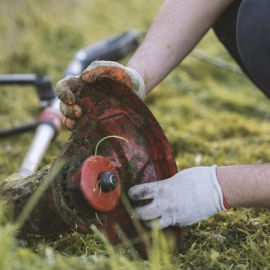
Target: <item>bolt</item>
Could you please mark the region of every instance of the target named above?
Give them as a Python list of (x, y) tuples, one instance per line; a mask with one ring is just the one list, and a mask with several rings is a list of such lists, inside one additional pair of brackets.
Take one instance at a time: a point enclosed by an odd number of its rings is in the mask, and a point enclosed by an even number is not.
[(115, 189), (117, 185), (117, 179), (115, 175), (111, 172), (103, 172), (99, 175), (98, 179), (99, 187), (100, 188), (102, 192), (109, 192)]

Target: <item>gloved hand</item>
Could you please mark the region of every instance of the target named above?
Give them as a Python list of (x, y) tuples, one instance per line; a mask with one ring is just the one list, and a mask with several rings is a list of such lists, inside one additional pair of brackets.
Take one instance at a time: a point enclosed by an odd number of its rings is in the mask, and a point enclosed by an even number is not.
[(144, 221), (149, 226), (151, 225), (151, 221), (156, 220), (161, 229), (172, 225), (187, 226), (206, 219), (221, 210), (226, 210), (223, 197), (222, 191), (216, 176), (216, 165), (209, 167), (196, 167), (184, 170), (178, 173), (172, 177), (166, 180), (138, 185), (133, 187), (129, 191), (129, 196), (131, 200), (136, 201), (153, 199), (151, 200), (153, 201), (146, 205), (135, 208), (135, 216)]
[(130, 88), (142, 99), (144, 99), (145, 93), (145, 87), (144, 82), (142, 78), (139, 73), (135, 70), (124, 66), (116, 62), (108, 61), (95, 61), (85, 69), (80, 76), (70, 76), (63, 79), (57, 83), (56, 88), (56, 92), (58, 96), (61, 101), (60, 106), (60, 110), (64, 116), (63, 122), (65, 126), (71, 129), (75, 126), (75, 119), (80, 117), (82, 113), (81, 109), (76, 103), (76, 99), (74, 95), (79, 87), (80, 82), (84, 80), (84, 73), (91, 71), (91, 78), (87, 77), (88, 82), (94, 81), (100, 78), (110, 78), (110, 79), (120, 81), (125, 84)]

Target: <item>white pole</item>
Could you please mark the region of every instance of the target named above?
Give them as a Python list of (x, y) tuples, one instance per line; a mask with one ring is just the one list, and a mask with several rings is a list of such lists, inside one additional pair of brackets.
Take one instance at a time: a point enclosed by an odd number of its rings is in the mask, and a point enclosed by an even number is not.
[[(39, 124), (36, 130), (34, 137), (25, 157), (19, 170), (19, 173), (25, 177), (35, 172), (48, 147), (56, 132), (52, 125), (47, 124), (49, 123), (44, 122), (44, 123)], [(55, 110), (55, 114), (59, 114), (59, 102), (60, 102), (58, 98), (55, 98), (55, 99), (50, 107), (51, 109)]]

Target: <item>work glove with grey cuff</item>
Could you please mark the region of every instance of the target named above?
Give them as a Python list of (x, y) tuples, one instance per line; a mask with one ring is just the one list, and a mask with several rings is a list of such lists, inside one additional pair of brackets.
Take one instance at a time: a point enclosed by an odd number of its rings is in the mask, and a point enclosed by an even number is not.
[(184, 170), (178, 173), (169, 179), (150, 183), (142, 184), (132, 187), (129, 191), (129, 198), (134, 201), (153, 200), (148, 204), (135, 208), (135, 217), (144, 221), (150, 227), (154, 220), (161, 229), (173, 225), (184, 226), (191, 225), (200, 221), (205, 220), (216, 213), (222, 210), (226, 210), (224, 203), (223, 194), (216, 175), (216, 165), (208, 167), (196, 167)]
[[(135, 70), (131, 68), (126, 67), (116, 62), (110, 61), (95, 61), (87, 67), (86, 71), (90, 71), (95, 75), (89, 79), (93, 81), (102, 78), (110, 78), (113, 80), (117, 80), (118, 71), (126, 76), (130, 80), (125, 80), (130, 82), (131, 82), (131, 85), (127, 85), (143, 100), (145, 96), (145, 85), (143, 80), (139, 73)], [(76, 103), (75, 93), (79, 87), (81, 80), (81, 76), (79, 75), (77, 76), (70, 76), (63, 79), (57, 83), (56, 88), (56, 92), (58, 96), (61, 101), (60, 106), (60, 110), (64, 117), (63, 121), (64, 125), (70, 129), (74, 127), (75, 123), (75, 119), (81, 117), (82, 111), (80, 107)]]

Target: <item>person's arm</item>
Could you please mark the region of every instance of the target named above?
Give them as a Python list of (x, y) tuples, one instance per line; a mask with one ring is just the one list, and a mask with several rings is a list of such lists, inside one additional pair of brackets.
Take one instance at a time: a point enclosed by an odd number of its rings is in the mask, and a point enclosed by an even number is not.
[(166, 0), (160, 10), (141, 45), (130, 60), (128, 66), (138, 71), (144, 79), (147, 93), (167, 76), (176, 65), (181, 62), (199, 41), (203, 35), (207, 32), (221, 13), (233, 0)]
[(186, 226), (204, 220), (218, 212), (233, 207), (265, 207), (270, 209), (270, 163), (259, 165), (248, 165), (226, 166), (218, 167), (214, 166), (196, 167), (181, 171), (169, 179), (135, 186), (129, 190), (129, 196), (134, 202), (138, 201), (151, 200), (149, 204), (135, 208), (136, 216), (150, 225), (154, 219), (162, 229), (172, 225)]
[[(103, 63), (98, 61), (98, 66), (102, 65), (106, 68), (113, 65), (122, 70), (129, 75), (132, 82), (132, 88), (141, 98), (162, 80), (166, 77), (171, 70), (179, 63), (180, 63), (199, 41), (202, 36), (206, 33), (221, 13), (233, 0), (166, 0), (160, 10), (156, 18), (148, 32), (143, 42), (130, 60), (127, 67), (121, 66), (117, 63), (104, 61)], [(75, 124), (75, 120), (81, 116), (81, 109), (76, 105), (74, 94), (77, 90), (80, 78), (76, 76), (70, 78), (66, 78), (58, 82), (56, 89), (57, 94), (61, 101), (61, 105), (60, 109), (64, 116), (64, 125), (72, 129)]]
[(219, 182), (224, 195), (228, 203), (232, 207), (261, 207), (270, 208), (270, 163), (265, 164), (251, 165), (222, 166), (217, 168), (217, 178)]

